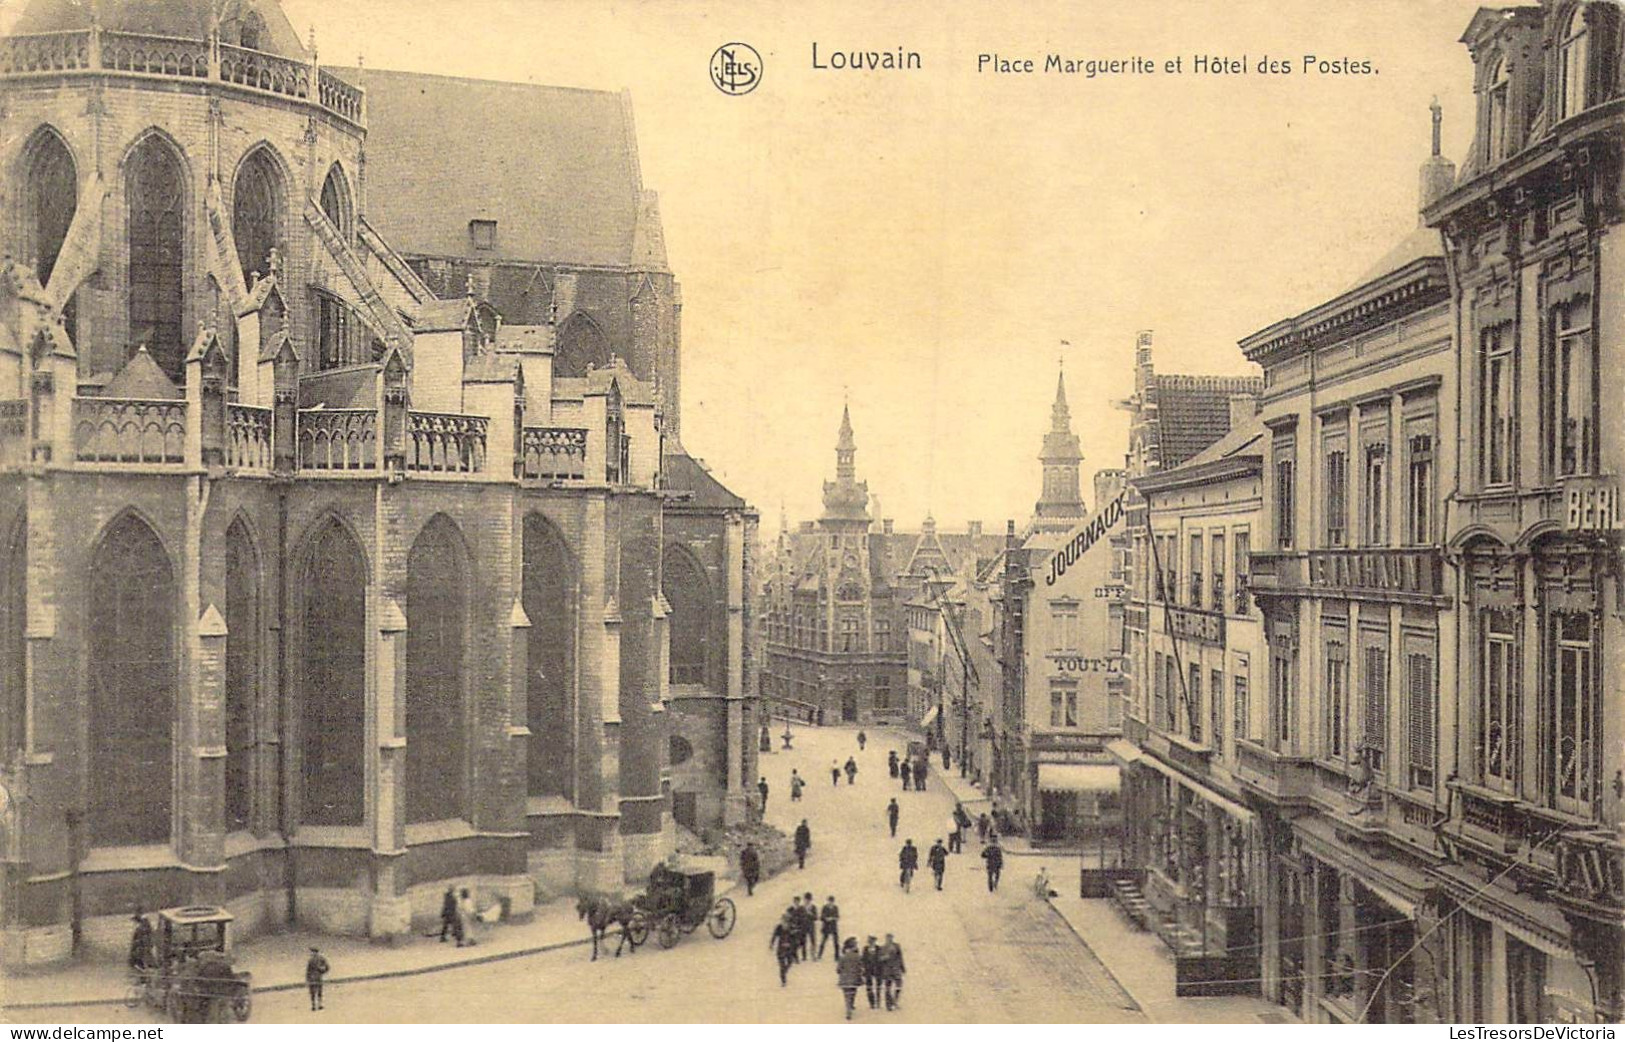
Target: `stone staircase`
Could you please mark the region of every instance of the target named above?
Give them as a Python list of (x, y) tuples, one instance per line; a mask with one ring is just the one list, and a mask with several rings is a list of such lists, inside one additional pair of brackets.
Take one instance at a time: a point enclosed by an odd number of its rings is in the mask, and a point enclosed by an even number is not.
[(1202, 954), (1202, 940), (1199, 934), (1180, 923), (1176, 918), (1159, 910), (1147, 900), (1138, 884), (1128, 879), (1117, 879), (1112, 883), (1112, 898), (1122, 912), (1137, 929), (1154, 933), (1179, 957)]

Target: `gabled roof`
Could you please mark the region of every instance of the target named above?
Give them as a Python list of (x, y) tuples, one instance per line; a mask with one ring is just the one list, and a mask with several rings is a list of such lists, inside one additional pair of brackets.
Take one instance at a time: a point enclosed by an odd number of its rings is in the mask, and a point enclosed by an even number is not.
[(18, 35), (88, 29), (93, 7), (102, 30), (196, 40), (205, 40), (211, 21), (211, 6), (218, 9), (218, 19), (223, 27), (234, 25), (251, 9), (259, 13), (266, 27), (259, 46), (265, 51), (308, 62), (309, 54), (276, 0), (261, 0), (251, 3), (240, 0), (118, 0), (34, 0), (21, 12), (12, 31)]
[(721, 484), (700, 462), (683, 452), (673, 452), (663, 456), (662, 467), (665, 486), (668, 490), (691, 493), (686, 505), (710, 509), (739, 510), (748, 509), (748, 504)]
[(113, 378), (105, 386), (102, 393), (104, 397), (131, 399), (179, 399), (183, 396), (178, 388), (160, 368), (143, 344), (137, 350)]
[[(404, 255), (500, 259), (585, 266), (634, 267), (635, 247), (646, 265), (663, 259), (664, 248), (648, 228), (637, 243), (640, 211), (647, 204), (642, 192), (630, 106), (622, 93), (378, 70), (332, 69), (334, 73), (365, 88), (368, 120), (367, 161), (369, 221)], [(475, 250), (468, 225), (475, 219), (497, 221), (495, 248)]]
[(1230, 429), (1230, 399), (1232, 395), (1262, 393), (1262, 378), (1170, 375), (1157, 374), (1156, 379), (1157, 422), (1159, 427), (1159, 466), (1164, 469), (1179, 465), (1225, 435)]

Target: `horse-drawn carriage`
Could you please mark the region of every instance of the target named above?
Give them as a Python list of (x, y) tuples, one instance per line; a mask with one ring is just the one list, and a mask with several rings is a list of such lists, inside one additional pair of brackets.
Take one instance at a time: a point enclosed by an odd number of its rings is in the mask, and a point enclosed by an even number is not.
[(144, 954), (142, 967), (132, 967), (133, 977), (124, 1002), (129, 1009), (143, 1003), (162, 1010), (176, 1023), (200, 1023), (247, 1022), (251, 1011), (251, 973), (234, 971), (227, 945), (227, 926), (235, 917), (217, 906), (187, 906), (158, 911), (151, 951)]
[(663, 868), (652, 875), (649, 892), (633, 899), (635, 911), (628, 931), (635, 945), (647, 939), (652, 924), (662, 947), (669, 949), (676, 945), (683, 934), (693, 933), (703, 922), (715, 939), (723, 939), (729, 935), (736, 920), (736, 907), (728, 897), (715, 898), (715, 873), (710, 871), (683, 871)]

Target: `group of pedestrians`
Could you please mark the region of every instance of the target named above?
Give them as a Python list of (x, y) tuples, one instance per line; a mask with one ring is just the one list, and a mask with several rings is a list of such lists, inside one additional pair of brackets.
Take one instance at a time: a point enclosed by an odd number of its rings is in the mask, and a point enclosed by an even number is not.
[(846, 1020), (851, 1020), (854, 1015), (857, 989), (864, 987), (870, 1010), (879, 1009), (883, 1000), (887, 1012), (900, 1008), (903, 980), (906, 969), (901, 948), (892, 933), (886, 933), (884, 944), (878, 944), (875, 935), (869, 935), (864, 946), (860, 951), (856, 936), (846, 938), (837, 959), (837, 983), (844, 996)]
[[(972, 820), (961, 804), (956, 804), (947, 831), (947, 842), (940, 838), (928, 849), (925, 862), (933, 874), (936, 890), (941, 891), (950, 854), (963, 852), (964, 832), (972, 826)], [(984, 827), (979, 829), (983, 842), (981, 854), (987, 875), (989, 892), (996, 892), (1003, 867), (1004, 853), (996, 834)], [(905, 842), (898, 854), (899, 885), (906, 892), (911, 892), (912, 879), (919, 866), (920, 853), (910, 837)], [(895, 838), (900, 812), (897, 802), (894, 797), (887, 806), (886, 813), (891, 835)]]
[(443, 895), (440, 918), (442, 923), (438, 938), (442, 942), (453, 939), (458, 947), (477, 945), (475, 929), (478, 920), (478, 911), (468, 888), (459, 889), (448, 885)]
[(849, 756), (844, 765), (840, 764), (838, 760), (832, 760), (830, 771), (833, 785), (838, 787), (843, 773), (845, 774), (849, 786), (855, 783), (855, 777), (858, 772), (858, 766), (854, 757)]
[(925, 791), (929, 769), (928, 760), (923, 756), (911, 761), (899, 757), (896, 750), (891, 750), (888, 756), (888, 768), (891, 778), (900, 779), (903, 791)]

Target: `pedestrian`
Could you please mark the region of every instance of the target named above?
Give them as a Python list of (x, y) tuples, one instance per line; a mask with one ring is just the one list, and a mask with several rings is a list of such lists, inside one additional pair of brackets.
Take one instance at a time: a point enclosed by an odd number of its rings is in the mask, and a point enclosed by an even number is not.
[(805, 782), (793, 768), (789, 783), (792, 802), (797, 802), (801, 800)]
[(861, 954), (866, 994), (871, 1009), (878, 1009), (881, 997), (883, 973), (881, 949), (874, 935), (869, 935)]
[(798, 860), (798, 867), (804, 869), (807, 853), (811, 846), (810, 829), (806, 819), (803, 819), (794, 832), (794, 851)]
[(838, 927), (840, 912), (834, 896), (830, 895), (820, 911), (820, 918), (822, 929), (815, 958), (821, 959), (824, 951), (825, 945), (832, 942), (839, 949), (841, 941)]
[(788, 907), (774, 929), (770, 939), (770, 946), (776, 954), (781, 982), (781, 987), (787, 986), (787, 974), (796, 957), (796, 924), (793, 909)]
[(448, 885), (443, 896), (440, 916), (441, 920), (441, 928), (438, 940), (443, 943), (448, 939), (448, 935), (455, 940), (462, 940), (462, 932), (458, 912), (458, 902), (454, 886)]
[(890, 777), (894, 779), (899, 778), (899, 758), (896, 750), (890, 750), (888, 757), (888, 765)]
[(849, 786), (853, 784), (855, 780), (855, 776), (858, 772), (858, 767), (854, 758), (849, 757), (844, 766), (844, 771), (847, 777)]
[(1052, 889), (1046, 867), (1041, 867), (1034, 881), (1034, 895), (1042, 900), (1059, 895)]
[(866, 744), (866, 733), (860, 729), (857, 736), (857, 741), (860, 751), (864, 751)]
[(835, 786), (839, 785), (841, 770), (838, 760), (832, 760), (831, 767), (832, 784)]
[(803, 894), (802, 907), (802, 958), (809, 962), (815, 957), (819, 908), (811, 892)]
[(323, 988), (324, 978), (330, 969), (330, 965), (317, 947), (311, 947), (306, 969), (306, 981), (311, 1003), (311, 1009), (314, 1011), (323, 1009)]
[(760, 880), (761, 866), (760, 855), (753, 841), (748, 841), (739, 856), (741, 876), (747, 885), (747, 896), (752, 895), (756, 884)]
[(963, 851), (963, 844), (967, 830), (972, 826), (972, 820), (961, 802), (956, 801), (953, 817), (954, 821), (954, 834), (951, 838), (950, 845), (951, 852), (959, 853)]
[(901, 779), (903, 792), (909, 791), (911, 787), (911, 782), (912, 770), (910, 764), (906, 760), (901, 763), (899, 770), (899, 774)]
[(791, 957), (793, 961), (800, 961), (804, 948), (803, 938), (805, 927), (805, 916), (800, 895), (793, 897), (791, 906), (787, 910), (789, 921), (789, 928), (792, 940)]
[(914, 782), (915, 790), (922, 792), (926, 790), (926, 782), (928, 770), (928, 759), (922, 756), (916, 764), (914, 770)]
[(152, 925), (143, 915), (138, 913), (132, 916), (134, 926), (128, 954), (128, 964), (130, 968), (139, 972), (147, 968), (152, 960), (154, 932)]
[(760, 796), (762, 813), (765, 819), (765, 814), (768, 801), (769, 791), (769, 785), (764, 776), (760, 778), (757, 787)]
[(885, 1001), (887, 1011), (893, 1011), (899, 1008), (905, 968), (902, 950), (889, 932), (881, 949), (882, 975)]
[(913, 844), (911, 838), (906, 840), (899, 853), (900, 885), (906, 892), (910, 892), (912, 876), (917, 869), (919, 861), (917, 848)]
[(945, 745), (942, 751), (943, 769), (945, 773), (951, 769), (950, 754), (949, 748)]
[(976, 824), (979, 843), (985, 844), (986, 842), (991, 823), (988, 814), (984, 811), (978, 817)]
[(886, 809), (886, 815), (890, 830), (891, 837), (895, 839), (900, 813), (900, 807), (895, 797), (892, 797)]
[(946, 825), (946, 851), (950, 853), (955, 853), (959, 852), (958, 836), (955, 820), (951, 816)]
[(935, 887), (939, 892), (943, 889), (943, 879), (946, 867), (948, 852), (940, 837), (928, 852), (927, 863), (935, 878)]
[(838, 985), (844, 997), (845, 1017), (848, 1021), (853, 1018), (856, 992), (864, 980), (863, 958), (857, 946), (856, 938), (848, 938), (838, 954), (836, 962)]
[(996, 892), (1003, 865), (1003, 851), (995, 834), (989, 844), (985, 846), (981, 854), (986, 864), (987, 879), (989, 892)]
[(461, 927), (462, 935), (459, 939), (458, 946), (473, 946), (477, 944), (476, 933), (477, 911), (474, 901), (468, 888), (462, 888), (459, 893), (457, 902), (458, 916)]

